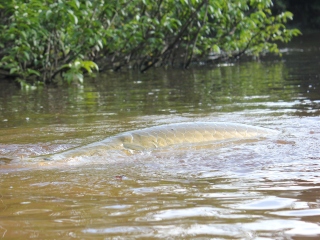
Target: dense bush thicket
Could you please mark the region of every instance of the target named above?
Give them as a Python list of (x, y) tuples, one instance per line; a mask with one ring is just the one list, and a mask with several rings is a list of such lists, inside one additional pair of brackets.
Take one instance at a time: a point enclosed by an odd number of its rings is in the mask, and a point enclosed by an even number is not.
[(18, 80), (22, 83), (32, 82), (51, 83), (59, 76), (69, 82), (77, 81), (83, 82), (83, 73), (98, 70), (102, 71), (107, 69), (118, 70), (125, 67), (136, 68), (143, 72), (154, 66), (168, 66), (177, 65), (187, 68), (193, 61), (209, 61), (213, 59), (221, 59), (236, 58), (245, 54), (250, 55), (258, 55), (263, 52), (278, 52), (276, 41), (286, 42), (300, 33), (297, 29), (286, 30), (285, 23), (293, 17), (289, 11), (274, 15), (270, 12), (273, 4), (271, 0), (120, 0), (71, 0), (67, 1), (59, 0), (8, 0), (0, 4), (0, 76), (11, 77)]

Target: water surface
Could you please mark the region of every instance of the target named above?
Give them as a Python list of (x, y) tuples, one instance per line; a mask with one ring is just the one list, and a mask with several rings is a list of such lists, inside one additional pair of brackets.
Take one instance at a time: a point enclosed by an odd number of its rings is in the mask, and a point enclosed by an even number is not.
[[(84, 86), (52, 87), (26, 91), (4, 82), (0, 82), (0, 238), (7, 239), (180, 239), (318, 239), (320, 235), (320, 150), (319, 145), (320, 135), (319, 44), (311, 41), (320, 36), (305, 36), (282, 48), (283, 58), (262, 58), (260, 62), (243, 62), (185, 70), (156, 70), (143, 74), (129, 72), (103, 74), (85, 82)], [(279, 134), (255, 141), (237, 142), (222, 145), (218, 148), (202, 147), (171, 148), (140, 152), (131, 155), (121, 152), (113, 152), (105, 156), (65, 161), (62, 165), (53, 162), (44, 167), (29, 167), (25, 160), (33, 156), (48, 154), (98, 141), (121, 132), (164, 124), (189, 121), (210, 121), (244, 123), (279, 130)]]

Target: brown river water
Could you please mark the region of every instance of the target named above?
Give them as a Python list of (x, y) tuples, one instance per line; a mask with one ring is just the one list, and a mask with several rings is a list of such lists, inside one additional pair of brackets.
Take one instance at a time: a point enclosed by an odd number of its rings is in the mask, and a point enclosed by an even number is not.
[[(242, 62), (212, 66), (196, 67), (186, 71), (178, 70), (153, 70), (144, 74), (130, 72), (101, 74), (79, 86), (74, 85), (33, 89), (23, 89), (0, 80), (0, 239), (260, 239), (320, 239), (320, 50), (319, 33), (298, 38), (288, 45), (281, 47), (283, 58), (264, 57), (258, 62)], [(31, 157), (57, 153), (64, 150), (85, 145), (123, 132), (171, 123), (212, 121), (240, 123), (278, 130), (278, 134), (264, 138), (209, 145), (190, 145), (129, 153), (118, 151), (111, 151), (105, 155), (47, 162), (43, 165)]]

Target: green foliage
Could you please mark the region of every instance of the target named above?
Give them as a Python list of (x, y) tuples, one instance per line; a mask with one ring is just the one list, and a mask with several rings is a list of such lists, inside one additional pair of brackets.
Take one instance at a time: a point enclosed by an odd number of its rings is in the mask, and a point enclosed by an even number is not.
[[(46, 1), (32, 0), (28, 1), (16, 0), (10, 0), (4, 7), (5, 25), (0, 39), (4, 46), (0, 53), (2, 69), (8, 71), (8, 75), (14, 75), (25, 81), (28, 80), (40, 80), (45, 83), (50, 82), (61, 72), (65, 70), (62, 66), (69, 64), (76, 67), (79, 60), (87, 58), (92, 48), (99, 44), (98, 34), (94, 32), (95, 29), (90, 21), (94, 20), (98, 5), (92, 6), (91, 1), (84, 1), (80, 4), (79, 0), (67, 1), (58, 1), (50, 0)], [(75, 75), (73, 79), (80, 80), (82, 73), (81, 68), (71, 67), (65, 75), (65, 79), (69, 82), (71, 69)], [(83, 67), (90, 72), (91, 68)], [(88, 4), (93, 7), (87, 7)]]
[(76, 81), (83, 82), (83, 72), (90, 73), (94, 70), (103, 70), (110, 69), (117, 70), (125, 66), (136, 67), (142, 72), (153, 66), (163, 66), (179, 64), (186, 68), (195, 60), (207, 61), (209, 55), (217, 59), (223, 59), (239, 57), (244, 54), (251, 55), (258, 55), (264, 52), (271, 52), (278, 53), (276, 42), (280, 41), (286, 42), (300, 33), (297, 29), (287, 30), (284, 24), (293, 17), (290, 12), (284, 12), (273, 16), (271, 10), (272, 0), (236, 0), (232, 1), (222, 0), (112, 0), (108, 1), (100, 0), (72, 0), (68, 1), (56, 0), (31, 0), (27, 1), (19, 0), (10, 0), (0, 5), (0, 30), (4, 33), (0, 35), (0, 71), (9, 76), (17, 77), (25, 81), (41, 81), (45, 83), (52, 82), (57, 76), (61, 76), (69, 83)]
[(60, 70), (66, 69), (67, 71), (63, 73), (63, 76), (66, 81), (70, 84), (72, 82), (77, 81), (82, 84), (83, 82), (83, 75), (82, 70), (84, 70), (88, 73), (91, 74), (93, 71), (94, 70), (98, 71), (99, 70), (98, 65), (91, 61), (89, 61), (75, 60), (74, 62), (67, 64), (63, 65)]

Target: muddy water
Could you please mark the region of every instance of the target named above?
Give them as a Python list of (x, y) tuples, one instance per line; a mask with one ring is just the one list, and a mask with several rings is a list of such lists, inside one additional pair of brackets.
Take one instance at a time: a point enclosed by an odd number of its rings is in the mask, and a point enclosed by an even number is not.
[[(264, 59), (260, 62), (241, 63), (181, 71), (155, 71), (141, 75), (132, 73), (106, 74), (86, 82), (83, 87), (77, 86), (24, 90), (6, 83), (0, 82), (0, 238), (7, 239), (230, 239), (320, 239), (320, 103), (319, 58), (320, 46), (313, 42), (314, 36), (299, 39), (282, 49), (283, 59)], [(274, 129), (280, 133), (266, 138), (222, 144), (218, 147), (200, 146), (173, 147), (129, 154), (119, 151), (114, 151), (102, 156), (49, 163), (45, 166), (27, 163), (26, 159), (40, 155), (50, 154), (97, 141), (121, 132), (164, 124), (189, 121), (213, 121), (242, 123)]]

